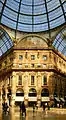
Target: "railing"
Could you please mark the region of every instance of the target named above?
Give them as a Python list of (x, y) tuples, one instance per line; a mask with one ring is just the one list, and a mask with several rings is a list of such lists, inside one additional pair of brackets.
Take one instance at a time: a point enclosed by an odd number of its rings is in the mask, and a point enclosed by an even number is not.
[[(16, 70), (25, 69), (23, 70), (27, 69), (31, 69), (29, 70), (34, 69), (32, 70), (36, 69), (34, 70), (38, 69), (41, 70), (41, 69), (45, 70), (49, 69), (47, 70), (53, 69), (59, 72), (61, 72), (65, 74), (66, 74), (64, 71), (65, 70), (58, 69), (60, 68), (56, 67), (58, 66), (50, 63), (43, 64), (45, 63), (37, 64), (39, 63), (30, 63), (32, 64), (28, 63), (29, 64), (25, 63), (20, 64), (22, 63), (12, 63), (10, 64), (6, 65), (8, 66), (4, 66), (0, 69), (0, 73), (10, 71), (8, 70), (18, 69)], [(34, 66), (31, 65), (34, 64)]]

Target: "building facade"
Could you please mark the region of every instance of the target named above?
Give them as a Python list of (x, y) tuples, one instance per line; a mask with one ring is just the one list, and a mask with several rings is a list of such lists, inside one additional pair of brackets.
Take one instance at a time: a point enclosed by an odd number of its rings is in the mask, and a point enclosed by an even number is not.
[(36, 35), (33, 34), (26, 36), (24, 38), (19, 40), (18, 43), (16, 40), (13, 47), (1, 57), (0, 62), (0, 94), (1, 102), (5, 99), (8, 101), (9, 105), (13, 105), (17, 104), (22, 101), (25, 101), (25, 105), (26, 103), (29, 107), (30, 106), (35, 103), (36, 104), (37, 104), (37, 102), (40, 107), (44, 102), (48, 102), (52, 103), (54, 98), (54, 97), (63, 98), (66, 96), (65, 88), (66, 86), (66, 81), (65, 83), (66, 77), (66, 58), (60, 53), (54, 49), (50, 42), (50, 40), (47, 42), (46, 38), (42, 38), (40, 35)]

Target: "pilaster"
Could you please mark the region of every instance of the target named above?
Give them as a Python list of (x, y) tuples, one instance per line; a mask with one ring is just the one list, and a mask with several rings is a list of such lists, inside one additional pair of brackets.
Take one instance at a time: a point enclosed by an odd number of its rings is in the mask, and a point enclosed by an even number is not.
[(12, 74), (12, 80), (11, 78), (12, 82), (12, 95), (11, 102), (11, 106), (14, 107), (15, 103), (16, 91), (16, 75), (14, 71)]

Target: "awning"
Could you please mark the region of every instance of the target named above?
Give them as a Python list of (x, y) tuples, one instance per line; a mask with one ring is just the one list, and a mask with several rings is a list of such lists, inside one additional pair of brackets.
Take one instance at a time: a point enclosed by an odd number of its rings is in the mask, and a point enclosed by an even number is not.
[(30, 97), (29, 96), (28, 101), (37, 101), (37, 97)]
[(61, 101), (64, 102), (65, 102), (64, 98), (60, 98)]
[(41, 97), (41, 101), (43, 102), (47, 102), (50, 101), (49, 97)]
[(16, 96), (15, 101), (20, 102), (20, 101), (24, 101), (24, 97), (22, 97)]
[(57, 97), (53, 98), (58, 102), (60, 102), (60, 99)]

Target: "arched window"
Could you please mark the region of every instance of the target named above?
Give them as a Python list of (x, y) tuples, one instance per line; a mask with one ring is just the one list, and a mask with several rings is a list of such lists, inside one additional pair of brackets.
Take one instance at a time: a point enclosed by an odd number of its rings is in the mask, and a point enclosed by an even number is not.
[(44, 88), (43, 90), (42, 88), (41, 95), (43, 97), (48, 97), (49, 96), (49, 92), (48, 89)]
[(35, 89), (33, 88), (32, 87), (29, 91), (29, 96), (33, 97), (32, 96), (34, 97), (37, 96), (37, 93)]
[(17, 88), (16, 95), (17, 96), (24, 96), (24, 92), (23, 89), (19, 88), (18, 90)]

